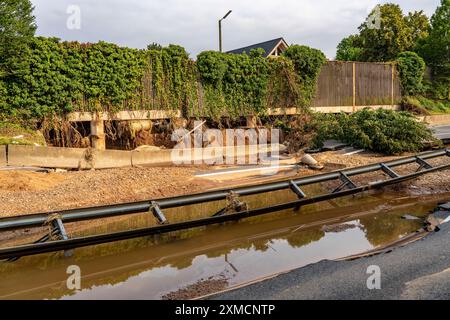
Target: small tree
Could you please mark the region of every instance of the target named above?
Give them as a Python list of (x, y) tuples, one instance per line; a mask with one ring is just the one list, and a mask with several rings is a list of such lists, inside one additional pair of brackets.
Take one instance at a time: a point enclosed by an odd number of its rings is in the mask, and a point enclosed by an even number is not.
[(420, 56), (413, 52), (403, 52), (398, 56), (397, 61), (398, 69), (400, 74), (400, 78), (403, 90), (406, 95), (414, 95), (422, 92), (423, 88), (423, 78), (426, 66), (424, 60)]

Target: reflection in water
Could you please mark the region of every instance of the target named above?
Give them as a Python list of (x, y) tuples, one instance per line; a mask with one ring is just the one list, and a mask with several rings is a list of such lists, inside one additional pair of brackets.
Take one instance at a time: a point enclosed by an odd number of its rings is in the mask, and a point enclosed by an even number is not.
[[(373, 249), (391, 242), (420, 228), (423, 222), (419, 220), (405, 220), (400, 218), (405, 213), (423, 217), (435, 206), (438, 199), (433, 197), (417, 199), (400, 198), (398, 194), (373, 194), (334, 200), (333, 203), (323, 203), (305, 206), (298, 213), (291, 210), (230, 223), (168, 234), (155, 237), (147, 237), (91, 247), (76, 249), (73, 257), (64, 259), (62, 253), (56, 253), (24, 258), (14, 263), (0, 263), (0, 298), (65, 299), (158, 299), (168, 293), (209, 277), (227, 278), (230, 286), (326, 259), (334, 259)], [(292, 195), (283, 191), (261, 196), (245, 197), (252, 206), (265, 206), (277, 202), (293, 200)], [(82, 274), (82, 290), (77, 292), (66, 289), (66, 267), (74, 264), (80, 266)], [(221, 208), (224, 203), (211, 203), (189, 208), (182, 215), (192, 219)], [(89, 232), (103, 232), (126, 228), (144, 218), (136, 217), (136, 221), (119, 222), (93, 227)], [(352, 223), (356, 228), (342, 228), (342, 232), (324, 232), (323, 224)], [(168, 212), (174, 220), (181, 212)]]

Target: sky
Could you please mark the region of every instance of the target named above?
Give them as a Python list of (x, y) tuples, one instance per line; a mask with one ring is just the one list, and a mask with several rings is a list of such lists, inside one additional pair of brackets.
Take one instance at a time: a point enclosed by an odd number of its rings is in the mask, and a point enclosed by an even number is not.
[(330, 59), (334, 58), (337, 45), (343, 37), (357, 33), (357, 29), (377, 3), (393, 2), (399, 4), (405, 12), (420, 10), (431, 16), (440, 2), (439, 0), (400, 0), (394, 1), (357, 0), (215, 0), (58, 0), (31, 0), (35, 8), (34, 12), (38, 26), (37, 35), (52, 36), (71, 41), (90, 42), (105, 41), (134, 48), (144, 48), (149, 44), (155, 42), (163, 45), (174, 44), (183, 45), (194, 59), (199, 52), (206, 50), (218, 50), (218, 21), (229, 9), (234, 11), (222, 22), (223, 36), (223, 47), (225, 51), (276, 38), (283, 37), (290, 44), (301, 44), (321, 49)]

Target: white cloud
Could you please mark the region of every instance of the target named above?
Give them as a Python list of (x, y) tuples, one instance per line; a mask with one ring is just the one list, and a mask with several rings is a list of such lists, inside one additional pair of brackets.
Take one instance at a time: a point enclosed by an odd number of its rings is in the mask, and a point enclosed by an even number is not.
[[(83, 42), (94, 42), (102, 40), (132, 47), (143, 48), (150, 43), (155, 42), (165, 45), (171, 43), (183, 45), (193, 56), (204, 50), (218, 49), (217, 20), (230, 9), (234, 11), (223, 23), (224, 50), (227, 50), (282, 36), (290, 43), (306, 44), (323, 50), (330, 59), (334, 56), (336, 46), (343, 37), (357, 32), (357, 28), (367, 15), (368, 11), (376, 5), (376, 0), (339, 0), (331, 1), (321, 0), (307, 1), (284, 0), (280, 1), (264, 0), (97, 0), (31, 0), (35, 6), (39, 35), (60, 37), (65, 40), (77, 40)], [(397, 0), (405, 12), (423, 9), (428, 15), (432, 15), (440, 0)], [(82, 26), (81, 30), (70, 30), (66, 28), (67, 15), (66, 10), (69, 5), (77, 5), (81, 7)]]

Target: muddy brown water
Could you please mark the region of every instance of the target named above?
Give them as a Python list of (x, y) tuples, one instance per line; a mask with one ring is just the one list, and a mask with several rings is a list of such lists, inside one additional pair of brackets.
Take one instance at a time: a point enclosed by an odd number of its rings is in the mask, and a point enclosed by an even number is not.
[[(423, 224), (423, 220), (439, 201), (450, 200), (450, 194), (410, 197), (397, 193), (372, 192), (301, 207), (300, 211), (288, 210), (235, 222), (161, 235), (75, 249), (72, 257), (65, 257), (61, 252), (22, 258), (16, 262), (0, 262), (0, 299), (160, 299), (164, 296), (184, 289), (206, 280), (225, 280), (226, 288), (326, 259), (336, 259), (374, 249), (386, 245), (418, 230)], [(120, 230), (151, 225), (148, 215), (135, 215), (123, 220), (104, 223), (82, 231), (74, 231), (71, 235), (79, 235)], [(223, 207), (224, 203), (220, 201), (179, 209), (168, 210), (166, 214), (171, 221), (197, 218), (199, 213), (204, 216)], [(243, 198), (252, 208), (294, 200), (296, 196), (286, 191), (279, 191), (261, 195), (251, 196)], [(81, 273), (81, 290), (71, 290), (67, 288), (67, 268), (72, 265), (80, 266)], [(416, 216), (419, 220), (405, 220), (400, 217), (405, 214)], [(192, 292), (192, 297), (211, 292)], [(310, 194), (316, 192), (312, 187), (304, 191)]]

